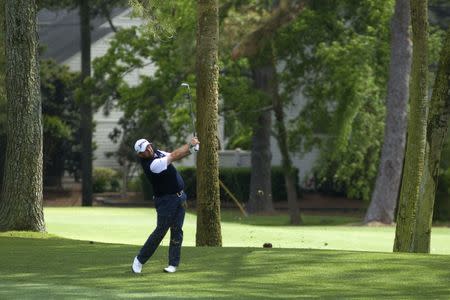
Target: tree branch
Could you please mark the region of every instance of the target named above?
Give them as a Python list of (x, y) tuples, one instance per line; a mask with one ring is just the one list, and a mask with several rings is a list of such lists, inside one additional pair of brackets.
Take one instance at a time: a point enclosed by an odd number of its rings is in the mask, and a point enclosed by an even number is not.
[(243, 40), (234, 47), (231, 55), (233, 60), (236, 60), (242, 57), (251, 57), (256, 55), (266, 45), (269, 40), (273, 38), (277, 30), (288, 24), (296, 18), (304, 9), (308, 1), (308, 0), (301, 1), (300, 3), (290, 5), (288, 0), (280, 1), (279, 6), (273, 11), (270, 18), (258, 28), (243, 38)]
[(101, 8), (103, 16), (106, 18), (110, 26), (110, 28), (114, 31), (112, 32), (117, 32), (117, 29), (113, 23), (112, 20), (110, 13), (110, 12), (106, 6), (107, 5), (102, 5)]

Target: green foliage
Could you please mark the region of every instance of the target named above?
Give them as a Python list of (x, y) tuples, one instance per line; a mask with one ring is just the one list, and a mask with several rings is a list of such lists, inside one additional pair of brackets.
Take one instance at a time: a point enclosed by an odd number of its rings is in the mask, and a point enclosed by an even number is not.
[[(247, 202), (249, 197), (249, 193), (251, 170), (250, 168), (220, 168), (219, 173), (219, 178), (224, 184), (234, 195), (240, 202)], [(272, 180), (272, 189), (274, 201), (286, 201), (287, 197), (283, 171), (281, 167), (272, 167), (272, 172), (271, 176)], [(196, 169), (193, 167), (179, 167), (177, 168), (185, 183), (185, 191), (189, 199), (196, 199)], [(145, 199), (148, 200), (152, 199), (153, 195), (151, 185), (143, 173), (140, 176)], [(232, 198), (221, 188), (221, 203), (232, 203)], [(298, 182), (298, 170), (295, 168), (295, 182)], [(298, 184), (297, 186), (298, 191), (300, 191)]]
[[(80, 168), (78, 135), (79, 133), (79, 113), (74, 102), (74, 92), (78, 79), (78, 74), (69, 71), (68, 67), (57, 65), (54, 61), (48, 60), (42, 60), (40, 63), (40, 70), (42, 107), (43, 121), (43, 131), (44, 185), (59, 185), (65, 170), (73, 174), (77, 173)], [(6, 124), (2, 122), (2, 114), (7, 111), (2, 109), (2, 99), (0, 99), (0, 144), (2, 145), (0, 153), (0, 177), (2, 173), (5, 151), (4, 147), (6, 143), (5, 128)]]
[[(286, 64), (281, 77), (285, 90), (284, 96), (288, 98), (300, 92), (307, 98), (306, 103), (298, 117), (291, 121), (290, 140), (291, 149), (302, 152), (308, 151), (313, 147), (319, 147), (321, 151), (321, 158), (316, 166), (314, 174), (318, 188), (330, 192), (343, 194), (351, 198), (369, 200), (376, 175), (383, 136), (385, 111), (384, 102), (386, 91), (390, 50), (389, 25), (393, 10), (393, 0), (383, 2), (371, 0), (358, 1), (348, 0), (336, 0), (330, 1), (320, 0), (312, 3), (292, 25), (285, 29), (278, 38), (277, 51)], [(439, 46), (442, 34), (439, 30), (433, 30), (430, 40), (430, 57), (437, 59)]]
[[(117, 133), (125, 133), (128, 141), (132, 141), (139, 137), (151, 135), (150, 139), (159, 145), (169, 146), (182, 140), (184, 142), (187, 132), (192, 132), (187, 100), (180, 86), (184, 79), (191, 83), (191, 91), (195, 91), (195, 86), (188, 77), (194, 68), (194, 52), (195, 38), (193, 34), (195, 23), (192, 15), (186, 25), (180, 21), (184, 28), (176, 38), (163, 43), (157, 41), (146, 33), (144, 29), (135, 27), (128, 29), (119, 30), (111, 42), (110, 47), (106, 55), (95, 60), (93, 64), (94, 72), (92, 83), (85, 91), (90, 95), (94, 95), (93, 102), (99, 106), (105, 104), (107, 109), (117, 106), (124, 111), (124, 116), (120, 121), (121, 128), (117, 128)], [(131, 72), (138, 72), (142, 73), (142, 69), (149, 65), (156, 70), (154, 74), (141, 75), (138, 83), (134, 85), (127, 83), (124, 77)], [(192, 9), (186, 3), (178, 4), (180, 13), (185, 6), (188, 11)], [(174, 138), (174, 140), (169, 139), (169, 130)], [(192, 99), (195, 101), (195, 92)]]
[(321, 148), (321, 158), (315, 170), (316, 183), (319, 188), (345, 194), (351, 198), (369, 199), (376, 172), (384, 126), (384, 102), (389, 54), (389, 23), (393, 10), (393, 1), (382, 2), (370, 0), (363, 1), (316, 1), (309, 6), (295, 22), (280, 35), (277, 45), (277, 52), (286, 62), (281, 81), (286, 87), (284, 97), (291, 97), (300, 91), (308, 98), (299, 116), (291, 121), (290, 142), (292, 149), (302, 152), (317, 146)]
[(74, 99), (74, 93), (78, 80), (78, 74), (69, 71), (68, 66), (61, 66), (50, 60), (44, 60), (40, 62), (41, 72), (41, 94), (42, 100), (44, 151), (44, 183), (47, 185), (53, 185), (58, 184), (65, 171), (73, 174), (77, 174), (80, 167), (79, 135), (80, 117), (77, 106)]
[(321, 165), (315, 171), (315, 181), (318, 189), (322, 192), (343, 194), (352, 199), (361, 199), (365, 201), (369, 201), (371, 196), (372, 190), (377, 174), (378, 168), (379, 152), (381, 148), (382, 137), (384, 129), (383, 124), (384, 121), (382, 112), (376, 113), (372, 113), (377, 109), (383, 109), (383, 107), (377, 103), (369, 103), (358, 114), (353, 123), (353, 132), (349, 139), (348, 144), (344, 151), (338, 151), (334, 152), (334, 148), (323, 150)]
[(142, 192), (142, 187), (143, 185), (141, 183), (141, 176), (132, 178), (129, 180), (128, 181), (127, 191), (132, 192)]
[(142, 34), (141, 30), (134, 28), (119, 30), (112, 41), (106, 55), (93, 61), (93, 79), (86, 83), (86, 87), (82, 89), (87, 97), (92, 101), (97, 108), (104, 104), (104, 113), (108, 113), (110, 109), (116, 106), (123, 110), (124, 115), (119, 121), (120, 128), (114, 128), (110, 136), (113, 142), (120, 143), (119, 148), (121, 149), (117, 156), (122, 163), (135, 161), (135, 154), (130, 146), (137, 138), (146, 137), (157, 144), (169, 141), (166, 129), (166, 114), (164, 104), (167, 98), (162, 89), (167, 88), (163, 83), (153, 81), (149, 76), (141, 76), (138, 85), (131, 85), (124, 79), (130, 72), (141, 69), (149, 63), (149, 54), (155, 43), (152, 39)]
[[(129, 0), (130, 5), (133, 7), (133, 12), (134, 16), (140, 17), (146, 20), (145, 32), (155, 38), (164, 40), (172, 38), (176, 35), (177, 26), (176, 22), (180, 19), (179, 15), (180, 11), (176, 11), (178, 7), (176, 2), (180, 2), (173, 0)], [(190, 4), (194, 4), (191, 0)]]
[[(314, 146), (322, 147), (322, 158), (315, 172), (319, 185), (343, 192), (348, 196), (354, 198), (368, 199), (376, 174), (384, 124), (384, 104), (389, 54), (389, 23), (393, 10), (393, 0), (384, 1), (368, 0), (320, 0), (311, 2), (297, 19), (276, 36), (277, 60), (287, 62), (281, 75), (281, 84), (284, 89), (284, 99), (290, 100), (301, 91), (308, 100), (299, 115), (291, 121), (289, 141), (291, 151), (306, 152)], [(112, 137), (116, 142), (120, 134), (124, 134), (123, 144), (129, 146), (138, 137), (147, 137), (159, 145), (169, 147), (185, 140), (191, 129), (188, 105), (184, 90), (180, 88), (181, 82), (187, 82), (191, 85), (192, 96), (195, 104), (195, 35), (196, 14), (194, 1), (135, 1), (134, 5), (138, 15), (146, 17), (148, 27), (120, 30), (112, 41), (107, 54), (94, 62), (94, 78), (84, 90), (99, 105), (106, 103), (107, 109), (116, 105), (126, 113)], [(225, 133), (228, 143), (225, 147), (249, 149), (251, 144), (251, 127), (258, 113), (264, 108), (263, 97), (254, 90), (248, 61), (244, 59), (233, 63), (229, 57), (232, 46), (247, 32), (261, 22), (275, 3), (271, 1), (236, 1), (223, 6), (221, 40), (220, 112), (225, 118)], [(142, 70), (151, 60), (156, 73), (140, 77), (138, 85), (130, 86), (123, 78), (132, 71)], [(133, 160), (131, 148), (124, 157)], [(148, 26), (157, 29), (149, 35)], [(154, 26), (163, 17), (163, 22)]]
[[(114, 141), (123, 132), (128, 145), (135, 139), (142, 136), (147, 136), (158, 145), (171, 147), (186, 140), (186, 136), (192, 133), (188, 102), (186, 96), (186, 90), (180, 87), (182, 81), (190, 84), (194, 107), (196, 111), (195, 56), (196, 8), (195, 1), (170, 1), (164, 4), (157, 1), (132, 1), (137, 5), (153, 5), (163, 9), (151, 12), (163, 17), (166, 7), (172, 7), (171, 14), (167, 19), (174, 31), (174, 37), (169, 39), (162, 38), (148, 33), (148, 26), (119, 30), (111, 42), (110, 47), (106, 55), (95, 60), (93, 64), (94, 74), (89, 86), (82, 89), (98, 106), (105, 104), (107, 109), (117, 106), (126, 113), (120, 123), (121, 127), (117, 129), (112, 137)], [(221, 65), (220, 89), (221, 93), (221, 109), (226, 119), (226, 136), (230, 142), (229, 146), (233, 148), (238, 147), (246, 149), (250, 147), (251, 130), (249, 126), (260, 108), (259, 99), (252, 86), (252, 82), (249, 77), (249, 67), (246, 60), (241, 60), (236, 63), (231, 61), (228, 53), (224, 53)], [(143, 74), (142, 69), (149, 64), (155, 69), (155, 73), (141, 75), (137, 85), (130, 86), (124, 79), (127, 74), (138, 71)], [(146, 13), (141, 11), (139, 15)]]
[(93, 172), (93, 192), (96, 193), (111, 192), (115, 192), (119, 191), (120, 187), (120, 176), (119, 172), (110, 168), (95, 168)]
[(266, 102), (263, 94), (255, 89), (251, 77), (250, 65), (247, 59), (241, 59), (235, 62), (232, 61), (228, 58), (223, 58), (222, 61), (223, 66), (219, 80), (221, 100), (220, 113), (224, 116), (225, 122), (225, 137), (229, 139), (226, 148), (232, 149), (239, 148), (247, 150), (251, 149), (252, 128), (261, 112), (261, 110), (270, 108), (264, 106)]
[(43, 118), (43, 122), (44, 134), (47, 134), (52, 136), (57, 139), (70, 139), (71, 137), (71, 128), (66, 124), (63, 121), (60, 117), (56, 116), (44, 115)]

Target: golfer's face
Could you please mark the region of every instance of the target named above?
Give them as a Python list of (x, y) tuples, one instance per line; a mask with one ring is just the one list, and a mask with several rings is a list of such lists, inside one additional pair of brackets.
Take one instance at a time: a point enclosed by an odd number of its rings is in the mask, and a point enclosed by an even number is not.
[(152, 148), (150, 144), (148, 145), (147, 146), (145, 151), (138, 154), (139, 157), (144, 158), (148, 158), (146, 159), (153, 157), (154, 153)]

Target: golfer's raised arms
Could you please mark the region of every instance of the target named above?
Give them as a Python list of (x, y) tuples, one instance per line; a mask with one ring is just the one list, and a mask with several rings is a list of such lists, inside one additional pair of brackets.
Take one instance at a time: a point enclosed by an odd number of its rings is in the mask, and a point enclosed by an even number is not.
[(197, 137), (193, 137), (190, 142), (190, 143), (184, 145), (170, 153), (168, 156), (167, 164), (169, 164), (173, 162), (181, 159), (187, 156), (191, 153), (191, 148), (195, 146), (195, 145), (199, 145), (199, 141), (198, 141)]

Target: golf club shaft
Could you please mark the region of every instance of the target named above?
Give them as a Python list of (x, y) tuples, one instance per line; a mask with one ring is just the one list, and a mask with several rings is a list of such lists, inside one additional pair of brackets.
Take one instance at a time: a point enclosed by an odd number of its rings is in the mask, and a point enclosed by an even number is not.
[[(188, 91), (187, 95), (188, 95), (190, 110), (191, 120), (193, 136), (196, 137), (196, 133), (194, 117), (193, 109), (192, 100), (190, 89), (190, 88), (189, 84), (185, 83), (182, 83), (182, 86), (187, 87)], [(199, 145), (194, 145), (195, 151), (198, 151), (199, 149)]]
[(194, 120), (194, 116), (192, 103), (192, 99), (191, 95), (190, 88), (189, 84), (185, 83), (182, 83), (182, 86), (187, 88), (188, 89), (188, 93), (187, 94), (189, 102), (190, 110), (191, 121), (192, 125), (192, 129), (194, 137), (196, 136), (195, 124)]

